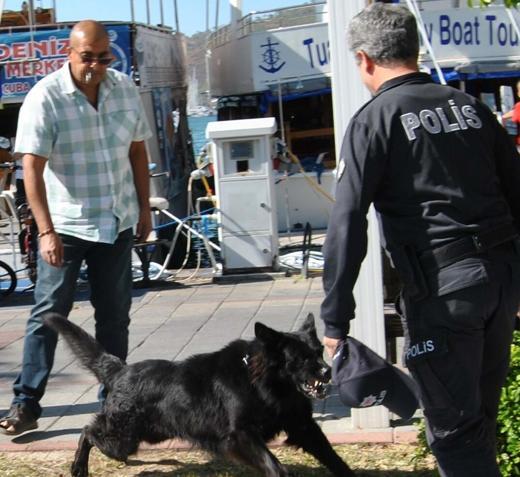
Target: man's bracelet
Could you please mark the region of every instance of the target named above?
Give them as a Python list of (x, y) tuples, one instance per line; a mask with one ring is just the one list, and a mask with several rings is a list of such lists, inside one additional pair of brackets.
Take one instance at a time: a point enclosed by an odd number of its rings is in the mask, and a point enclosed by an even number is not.
[(56, 231), (52, 228), (49, 228), (39, 233), (38, 234), (38, 238), (40, 238), (46, 235), (48, 235), (55, 232)]

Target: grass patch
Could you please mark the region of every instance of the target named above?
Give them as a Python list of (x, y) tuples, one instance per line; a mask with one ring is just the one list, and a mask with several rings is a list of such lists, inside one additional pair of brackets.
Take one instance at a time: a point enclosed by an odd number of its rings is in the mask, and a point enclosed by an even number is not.
[[(231, 464), (226, 461), (215, 459), (203, 452), (193, 451), (146, 450), (130, 458), (126, 465), (107, 458), (93, 448), (89, 465), (90, 477), (252, 477), (258, 475), (249, 468)], [(431, 456), (414, 462), (415, 446), (402, 444), (350, 444), (335, 446), (336, 452), (362, 477), (389, 477), (410, 476), (437, 477), (434, 462)], [(51, 452), (20, 452), (0, 453), (0, 476), (5, 477), (65, 477), (70, 475), (69, 469), (73, 456), (73, 451), (55, 451)], [(316, 460), (304, 452), (285, 447), (273, 448), (273, 452), (292, 473), (300, 477), (325, 477), (330, 474), (318, 464)]]

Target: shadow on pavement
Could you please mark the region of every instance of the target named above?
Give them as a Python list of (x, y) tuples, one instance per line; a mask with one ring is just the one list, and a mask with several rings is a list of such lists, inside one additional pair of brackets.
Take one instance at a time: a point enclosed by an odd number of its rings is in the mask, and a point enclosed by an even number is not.
[(67, 435), (76, 435), (81, 434), (82, 428), (73, 428), (69, 429), (63, 429), (51, 431), (37, 431), (29, 432), (17, 437), (13, 438), (12, 442), (16, 444), (29, 444), (33, 442), (43, 441), (51, 439), (57, 437)]
[[(93, 414), (97, 413), (100, 409), (100, 403), (96, 401), (96, 402), (77, 404), (57, 406), (47, 406), (43, 407), (42, 418), (67, 416), (87, 414)], [(8, 411), (8, 409), (2, 409), (0, 412), (0, 416), (5, 415)]]
[(58, 406), (45, 406), (43, 409), (42, 417), (51, 417), (66, 416), (97, 413), (100, 409), (100, 403), (96, 401), (94, 402), (68, 405)]
[[(100, 408), (99, 402), (59, 406), (44, 406), (41, 418), (70, 416), (84, 414), (94, 414), (98, 412)], [(36, 430), (13, 438), (12, 442), (16, 444), (29, 444), (33, 442), (49, 440), (56, 437), (68, 435), (76, 435), (81, 434), (82, 428), (69, 428), (71, 429), (46, 430)], [(2, 415), (7, 411), (0, 411), (0, 415)]]
[[(17, 290), (10, 294), (4, 297), (0, 297), (0, 305), (3, 307), (32, 307), (34, 303), (33, 289), (29, 290)], [(79, 284), (74, 299), (75, 302), (80, 302), (89, 301), (89, 288), (87, 284)], [(132, 291), (132, 297), (133, 301), (138, 301), (149, 291), (156, 289), (152, 286), (148, 287), (143, 286), (142, 288), (134, 288)], [(172, 282), (169, 286), (171, 288), (180, 288), (185, 286), (178, 283)]]

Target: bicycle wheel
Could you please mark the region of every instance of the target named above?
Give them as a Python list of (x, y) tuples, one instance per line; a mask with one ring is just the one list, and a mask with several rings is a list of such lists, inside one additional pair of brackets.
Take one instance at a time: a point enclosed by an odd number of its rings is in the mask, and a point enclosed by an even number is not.
[(0, 261), (0, 296), (6, 296), (13, 292), (16, 288), (17, 282), (16, 274), (10, 266), (4, 262)]

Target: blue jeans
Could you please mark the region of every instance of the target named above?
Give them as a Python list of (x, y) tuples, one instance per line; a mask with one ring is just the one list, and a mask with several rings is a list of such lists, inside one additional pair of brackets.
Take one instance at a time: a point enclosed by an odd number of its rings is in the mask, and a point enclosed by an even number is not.
[(60, 235), (64, 246), (64, 263), (62, 267), (53, 267), (38, 256), (38, 277), (35, 289), (35, 303), (27, 324), (24, 345), (22, 369), (13, 386), (14, 395), (13, 404), (20, 403), (30, 410), (37, 419), (41, 414), (40, 401), (43, 395), (53, 364), (57, 338), (56, 333), (44, 326), (40, 317), (48, 312), (57, 312), (67, 317), (72, 308), (78, 275), (82, 261), (86, 261), (88, 268), (88, 279), (90, 287), (90, 300), (95, 310), (95, 337), (106, 351), (125, 360), (128, 349), (128, 333), (132, 286), (131, 255), (133, 240), (132, 230), (128, 229), (120, 233), (114, 244), (92, 242), (65, 235)]

